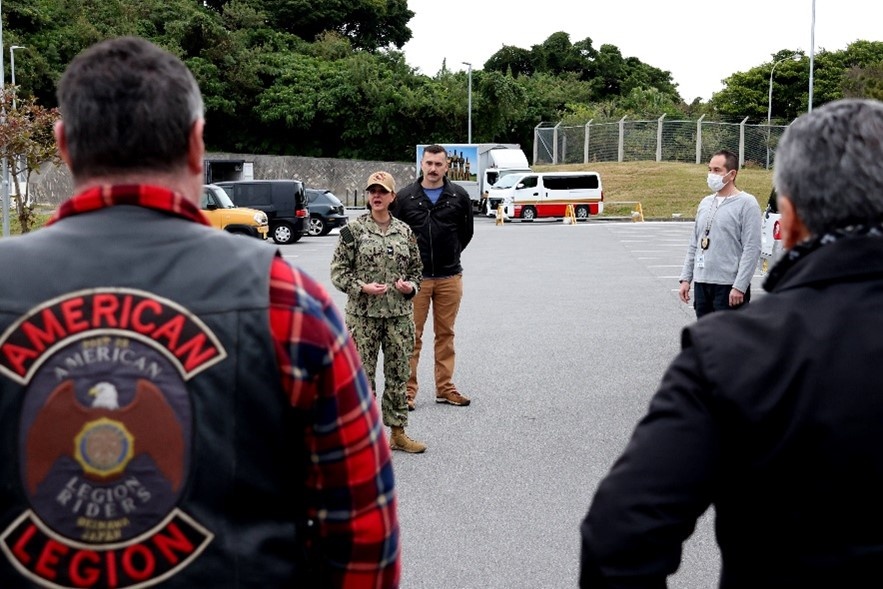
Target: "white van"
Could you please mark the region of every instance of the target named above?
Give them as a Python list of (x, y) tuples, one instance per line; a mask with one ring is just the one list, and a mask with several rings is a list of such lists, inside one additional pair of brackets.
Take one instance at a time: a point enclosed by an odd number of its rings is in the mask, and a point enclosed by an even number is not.
[(596, 172), (587, 172), (558, 172), (510, 174), (503, 177), (489, 189), (489, 215), (495, 214), (498, 206), (502, 203), (509, 218), (529, 221), (540, 218), (566, 217), (568, 205), (572, 205), (576, 219), (587, 219), (591, 215), (600, 215), (603, 211), (603, 190), (600, 175)]

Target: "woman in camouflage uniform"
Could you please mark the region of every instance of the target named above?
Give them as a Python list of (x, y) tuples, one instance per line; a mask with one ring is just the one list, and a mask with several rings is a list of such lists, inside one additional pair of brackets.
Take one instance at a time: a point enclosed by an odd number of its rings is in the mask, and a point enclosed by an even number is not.
[(370, 174), (366, 185), (369, 212), (351, 221), (340, 230), (340, 239), (331, 262), (331, 280), (335, 287), (348, 295), (345, 313), (345, 320), (354, 340), (376, 396), (375, 375), (379, 350), (383, 349), (385, 385), (381, 403), (384, 424), (391, 428), (390, 445), (392, 449), (413, 453), (425, 452), (426, 445), (409, 438), (404, 431), (408, 421), (406, 386), (410, 371), (409, 363), (415, 340), (412, 300), (417, 291), (422, 275), (422, 265), (416, 238), (407, 224), (391, 216), (388, 208), (395, 198), (395, 181), (389, 173), (381, 171)]

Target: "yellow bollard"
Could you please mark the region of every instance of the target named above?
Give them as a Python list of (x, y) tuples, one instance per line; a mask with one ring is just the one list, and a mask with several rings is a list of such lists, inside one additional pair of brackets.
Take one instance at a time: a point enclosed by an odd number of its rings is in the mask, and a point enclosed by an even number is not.
[(503, 225), (506, 217), (503, 203), (500, 203), (497, 208), (496, 212), (496, 216), (495, 225)]
[(636, 205), (636, 210), (632, 211), (631, 215), (633, 223), (638, 221), (643, 222), (644, 220), (641, 203), (639, 201)]
[(564, 222), (566, 224), (571, 224), (575, 225), (577, 223), (574, 208), (572, 204), (568, 204), (566, 207)]

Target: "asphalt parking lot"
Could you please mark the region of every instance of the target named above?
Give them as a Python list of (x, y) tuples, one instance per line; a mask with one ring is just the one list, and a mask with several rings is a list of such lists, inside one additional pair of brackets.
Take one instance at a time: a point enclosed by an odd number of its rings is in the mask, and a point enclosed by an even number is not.
[[(611, 222), (594, 220), (570, 226), (560, 222), (510, 223), (497, 227), (492, 219), (476, 218), (475, 238), (464, 254), (464, 298), (457, 324), (457, 386), (474, 401), (468, 408), (434, 404), (430, 365), (431, 331), (427, 324), (416, 411), (410, 414), (409, 433), (430, 447), (424, 455), (394, 454), (403, 548), (403, 589), (552, 589), (576, 587), (580, 544), (579, 526), (598, 483), (623, 448), (678, 346), (681, 327), (695, 320), (692, 309), (677, 299), (677, 282), (692, 222)], [(708, 513), (686, 546), (681, 570), (670, 580), (670, 587), (716, 587), (720, 564)], [(329, 284), (329, 262), (338, 238), (336, 230), (326, 237), (305, 237), (298, 243), (281, 247), (284, 257), (326, 285), (341, 309), (346, 298)], [(762, 296), (758, 275), (752, 285), (753, 297)]]

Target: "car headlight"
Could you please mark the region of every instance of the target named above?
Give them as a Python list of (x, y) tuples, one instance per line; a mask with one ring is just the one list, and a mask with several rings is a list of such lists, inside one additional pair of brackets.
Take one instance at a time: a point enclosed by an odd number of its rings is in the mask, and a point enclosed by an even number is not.
[(254, 214), (254, 222), (260, 225), (264, 225), (268, 224), (268, 220), (266, 214), (263, 212), (259, 212)]

